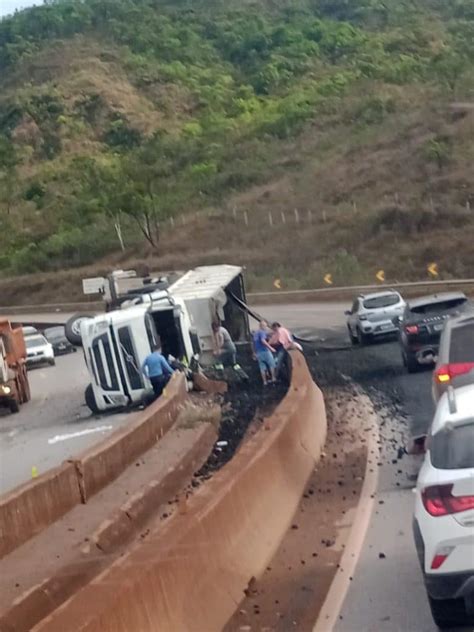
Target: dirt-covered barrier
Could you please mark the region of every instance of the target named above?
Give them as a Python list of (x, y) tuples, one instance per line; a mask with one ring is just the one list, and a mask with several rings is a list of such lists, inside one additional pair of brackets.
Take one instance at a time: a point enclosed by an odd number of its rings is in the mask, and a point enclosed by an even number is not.
[(173, 424), (177, 417), (179, 408), (186, 398), (186, 389), (184, 376), (180, 374), (175, 376), (166, 389), (166, 396), (162, 397), (149, 407), (131, 424), (118, 430), (71, 462), (67, 462), (20, 486), (0, 498), (0, 559), (60, 518), (78, 504), (85, 501), (122, 473), (135, 459), (153, 446)]
[(306, 482), (319, 458), (326, 435), (326, 416), (322, 394), (312, 380), (303, 355), (292, 351), (292, 379), (287, 395), (256, 435), (245, 443), (231, 461), (191, 497), (188, 501), (161, 529), (134, 548), (33, 629), (37, 631), (126, 632), (132, 631), (153, 632), (170, 630), (211, 632), (222, 628), (237, 606), (250, 579), (263, 572), (290, 524)]

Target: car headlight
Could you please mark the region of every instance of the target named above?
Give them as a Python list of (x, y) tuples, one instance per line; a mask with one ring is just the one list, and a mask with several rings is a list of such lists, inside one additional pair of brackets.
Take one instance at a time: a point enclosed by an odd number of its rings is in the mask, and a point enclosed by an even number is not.
[(2, 385), (0, 388), (3, 394), (8, 395), (11, 393), (11, 388), (7, 385)]

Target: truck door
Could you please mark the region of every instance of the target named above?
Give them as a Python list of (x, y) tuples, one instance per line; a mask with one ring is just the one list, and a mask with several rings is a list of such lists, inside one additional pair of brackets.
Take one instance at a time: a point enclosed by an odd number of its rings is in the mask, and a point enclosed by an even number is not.
[(135, 399), (133, 391), (143, 391), (145, 387), (134, 339), (132, 330), (128, 325), (118, 327), (118, 336), (119, 350), (123, 361), (123, 365), (125, 369), (125, 376), (128, 382), (129, 389), (131, 393), (133, 402)]

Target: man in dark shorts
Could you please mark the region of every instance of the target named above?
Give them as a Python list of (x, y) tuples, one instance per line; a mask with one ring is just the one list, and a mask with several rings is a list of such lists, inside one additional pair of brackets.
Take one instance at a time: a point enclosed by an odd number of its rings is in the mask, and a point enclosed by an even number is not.
[[(259, 325), (259, 329), (253, 333), (253, 346), (255, 358), (257, 359), (264, 386), (265, 386), (269, 383), (274, 384), (276, 382), (275, 375), (275, 360), (273, 354), (275, 350), (269, 343), (267, 339), (269, 334), (269, 329), (266, 321), (262, 320)], [(268, 373), (271, 377), (270, 382), (268, 380)]]

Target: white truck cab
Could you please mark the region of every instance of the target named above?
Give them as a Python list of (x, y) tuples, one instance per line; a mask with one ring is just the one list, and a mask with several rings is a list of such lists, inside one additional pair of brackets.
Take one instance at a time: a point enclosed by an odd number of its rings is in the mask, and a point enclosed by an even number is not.
[(157, 290), (123, 302), (121, 308), (92, 317), (83, 317), (80, 321), (80, 336), (86, 363), (92, 383), (87, 387), (85, 395), (87, 405), (95, 413), (139, 404), (152, 390), (150, 382), (143, 374), (141, 368), (145, 359), (159, 342), (164, 357), (171, 357), (188, 366), (194, 356), (204, 363), (212, 361), (212, 322), (219, 319), (229, 331), (235, 343), (248, 343), (249, 335), (248, 315), (238, 303), (245, 304), (245, 294), (241, 267), (223, 265), (201, 267), (190, 271), (165, 290)]
[(188, 313), (182, 301), (166, 294), (153, 301), (100, 315), (81, 322), (81, 332), (85, 358), (92, 382), (86, 391), (86, 402), (93, 412), (105, 411), (129, 406), (141, 402), (146, 395), (152, 392), (151, 384), (143, 374), (141, 368), (144, 361), (157, 343), (161, 343), (162, 352), (166, 357), (171, 356), (185, 363), (189, 363), (193, 355), (199, 352), (191, 340), (191, 326)]

